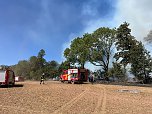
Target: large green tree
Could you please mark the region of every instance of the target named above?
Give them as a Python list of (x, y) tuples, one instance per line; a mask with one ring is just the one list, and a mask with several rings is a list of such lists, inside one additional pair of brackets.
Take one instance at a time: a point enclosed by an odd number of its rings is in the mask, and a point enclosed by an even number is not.
[(131, 29), (129, 28), (129, 24), (126, 22), (125, 22), (118, 27), (120, 28), (117, 28), (116, 39), (116, 44), (117, 52), (114, 57), (117, 59), (115, 60), (120, 62), (119, 63), (123, 66), (124, 70), (123, 69), (124, 73), (124, 78), (125, 76), (127, 80), (126, 73), (126, 65), (127, 67), (128, 63), (131, 63), (131, 59), (130, 57), (131, 55), (130, 50), (136, 45), (136, 41), (134, 37), (131, 34)]
[(124, 74), (126, 74), (126, 67), (128, 64), (131, 65), (131, 73), (139, 79), (141, 79), (145, 81), (145, 83), (148, 83), (149, 75), (149, 74), (151, 71), (151, 57), (148, 51), (147, 51), (142, 43), (137, 41), (131, 34), (131, 29), (128, 28), (129, 24), (125, 22), (122, 24), (121, 24), (117, 30), (116, 41), (117, 53), (115, 55), (116, 60), (124, 67)]
[(134, 41), (134, 38), (131, 34), (131, 30), (128, 26), (130, 25), (128, 23), (124, 22), (125, 23), (121, 24), (117, 30), (116, 39), (116, 43), (117, 53), (115, 55), (116, 60), (122, 59), (120, 61), (121, 65), (122, 63), (125, 67), (130, 61), (129, 56), (129, 52), (132, 47), (132, 46), (136, 45)]
[(45, 50), (43, 49), (41, 49), (38, 54), (37, 59), (39, 68), (42, 69), (43, 69), (44, 65), (45, 65), (46, 61), (44, 58), (45, 54)]
[(115, 36), (116, 31), (117, 30), (108, 28), (102, 27), (98, 29), (92, 34), (92, 39), (93, 37), (94, 41), (91, 46), (90, 51), (90, 61), (93, 65), (97, 66), (101, 66), (104, 72), (105, 72), (105, 76), (107, 76), (108, 70), (109, 68), (110, 58), (112, 55), (114, 47), (113, 48), (115, 41)]
[(46, 74), (48, 78), (52, 78), (58, 76), (59, 76), (58, 67), (59, 69), (59, 64), (54, 60), (46, 62), (45, 66), (44, 71)]
[(39, 69), (38, 62), (38, 60), (36, 56), (31, 56), (29, 59), (29, 61), (30, 67), (32, 71), (37, 71), (35, 70)]
[(142, 43), (143, 42), (139, 42), (134, 46), (135, 47), (131, 49), (131, 55), (130, 53), (131, 57), (130, 55), (131, 61), (131, 73), (134, 74), (134, 75), (137, 79), (145, 81), (143, 82), (145, 83), (149, 83), (150, 79), (149, 81), (150, 78), (149, 73), (152, 72), (152, 59), (148, 51), (147, 51)]
[(108, 75), (110, 75), (108, 76), (113, 78), (113, 81), (115, 81), (115, 77), (116, 79), (117, 77), (118, 81), (123, 81), (124, 79), (124, 73), (120, 63), (114, 62), (113, 63), (113, 67), (109, 69)]
[(76, 64), (80, 65), (80, 67), (84, 68), (85, 63), (89, 60), (89, 50), (92, 40), (91, 34), (87, 34), (83, 35), (83, 37), (78, 37), (74, 39), (71, 43), (70, 48), (66, 48), (64, 52), (64, 55), (67, 60), (71, 65), (75, 65)]
[(29, 77), (31, 77), (29, 79), (39, 80), (40, 78), (40, 77), (44, 71), (45, 69), (46, 60), (44, 59), (45, 53), (45, 52), (42, 48), (38, 53), (38, 55), (36, 56), (32, 56), (30, 57), (28, 63), (29, 61), (30, 67), (30, 73)]
[(30, 66), (29, 62), (25, 60), (22, 60), (18, 62), (18, 64), (13, 66), (12, 68), (15, 72), (15, 75), (18, 76), (22, 76), (26, 78), (27, 79), (31, 78), (30, 77)]
[(36, 56), (32, 56), (28, 59), (30, 60), (24, 60), (17, 62), (19, 63), (13, 66), (12, 65), (12, 69), (16, 72), (14, 73), (19, 76), (23, 76), (27, 79), (34, 80), (39, 80), (41, 75), (42, 75), (43, 71), (46, 75), (45, 76), (46, 80), (48, 78), (53, 78), (51, 77), (56, 76), (60, 73), (57, 72), (59, 64), (55, 61), (54, 60), (52, 61), (47, 62), (44, 58), (45, 54), (45, 52), (42, 48), (38, 53), (38, 55)]

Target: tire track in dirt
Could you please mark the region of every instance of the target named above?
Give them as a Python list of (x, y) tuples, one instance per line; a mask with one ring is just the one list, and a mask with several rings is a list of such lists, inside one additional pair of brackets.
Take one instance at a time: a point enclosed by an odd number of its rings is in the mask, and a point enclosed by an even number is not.
[[(9, 109), (7, 108), (11, 109), (10, 108), (16, 111), (20, 111), (27, 112), (30, 114), (34, 114), (32, 113), (39, 114), (44, 114), (46, 112), (41, 111), (37, 111), (25, 108), (16, 106), (10, 106), (0, 105), (1, 108), (6, 109), (4, 108)], [(23, 112), (18, 112), (21, 113)], [(13, 112), (11, 113), (13, 114)]]
[(106, 114), (106, 91), (105, 87), (102, 87), (102, 88), (99, 86), (97, 86), (101, 88), (100, 92), (100, 96), (98, 100), (97, 105), (95, 108), (94, 112), (92, 113), (97, 114)]
[(103, 89), (103, 95), (102, 108), (101, 106), (102, 110), (101, 108), (101, 114), (106, 114), (106, 98), (107, 96), (105, 86)]
[(65, 104), (60, 108), (54, 111), (52, 114), (62, 114), (62, 111), (66, 109), (64, 108), (68, 109), (69, 108), (80, 99), (85, 95), (85, 92), (86, 94), (89, 89), (87, 86), (86, 89), (81, 93), (77, 96)]

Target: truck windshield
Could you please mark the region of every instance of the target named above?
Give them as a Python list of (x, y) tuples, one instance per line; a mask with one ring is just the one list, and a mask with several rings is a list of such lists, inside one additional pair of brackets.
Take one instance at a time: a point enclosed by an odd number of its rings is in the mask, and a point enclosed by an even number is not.
[(5, 74), (5, 71), (0, 71), (0, 76)]
[(72, 76), (74, 78), (78, 77), (77, 76), (77, 73), (73, 73)]
[(4, 82), (5, 80), (5, 71), (0, 71), (0, 82)]

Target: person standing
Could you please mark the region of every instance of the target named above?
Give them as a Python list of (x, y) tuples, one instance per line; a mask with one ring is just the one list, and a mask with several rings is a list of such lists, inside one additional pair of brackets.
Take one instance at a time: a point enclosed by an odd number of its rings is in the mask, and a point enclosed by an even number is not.
[(40, 84), (43, 83), (44, 85), (44, 79), (45, 73), (43, 73), (40, 80)]

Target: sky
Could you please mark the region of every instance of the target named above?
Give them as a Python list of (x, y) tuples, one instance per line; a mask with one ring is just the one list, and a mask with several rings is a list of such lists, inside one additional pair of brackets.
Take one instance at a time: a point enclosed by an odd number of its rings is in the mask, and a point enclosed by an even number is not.
[[(37, 56), (38, 52), (42, 49), (44, 49), (46, 54), (44, 58), (48, 61), (54, 60), (60, 63), (64, 60), (63, 53), (66, 48), (69, 47), (71, 41), (75, 38), (79, 36), (81, 37), (84, 33), (91, 33), (100, 27), (108, 27), (112, 28), (117, 27), (125, 21), (129, 23), (132, 30), (132, 34), (139, 40), (143, 41), (143, 39), (148, 33), (152, 28), (152, 6), (151, 8), (152, 0), (90, 0), (0, 0), (0, 51), (1, 49), (0, 58), (0, 65), (12, 65), (16, 64), (21, 60), (28, 60), (32, 56)], [(152, 47), (148, 47), (149, 50)]]

